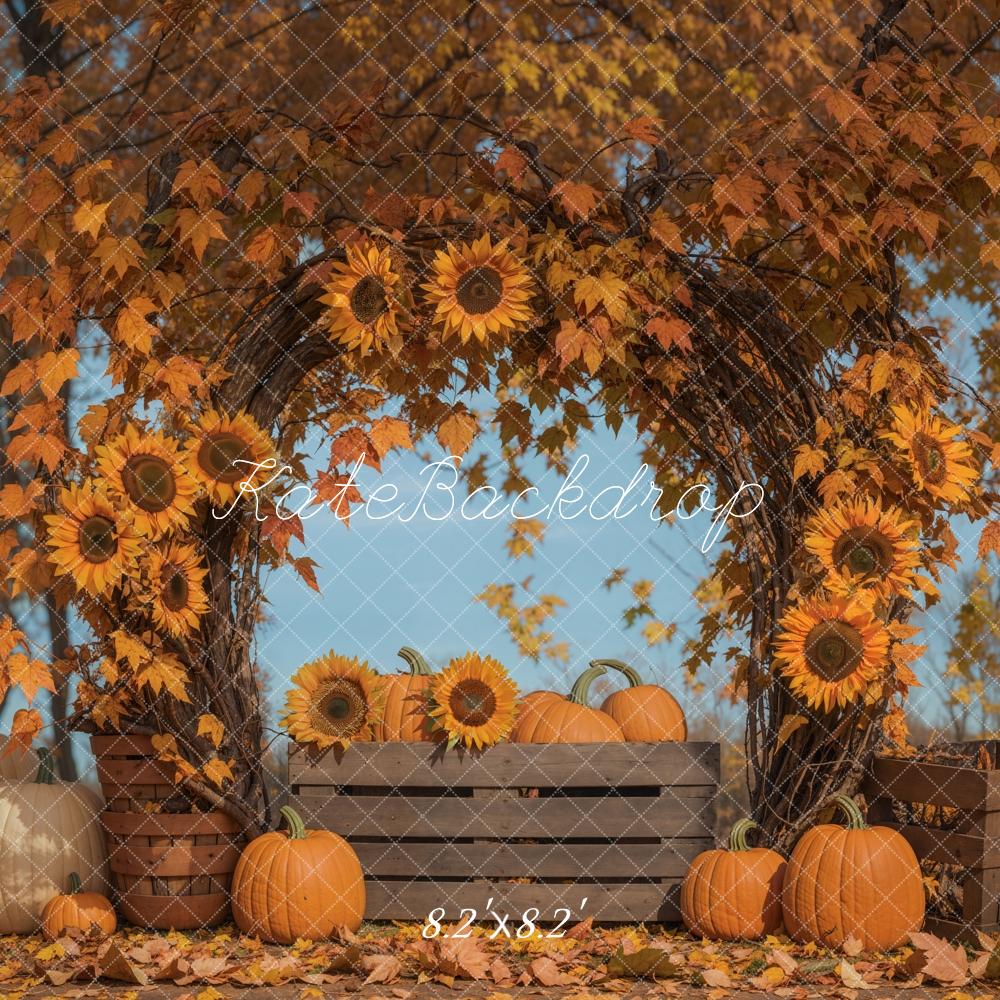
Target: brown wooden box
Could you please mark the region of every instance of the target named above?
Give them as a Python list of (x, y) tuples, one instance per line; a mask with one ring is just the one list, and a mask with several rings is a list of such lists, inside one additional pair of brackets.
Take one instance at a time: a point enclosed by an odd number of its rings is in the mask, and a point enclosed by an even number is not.
[[(912, 846), (919, 859), (958, 866), (967, 870), (962, 893), (962, 920), (927, 919), (924, 930), (958, 940), (974, 941), (977, 929), (992, 934), (1000, 933), (1000, 770), (981, 770), (974, 767), (881, 757), (875, 760), (863, 788), (870, 805), (869, 822), (895, 826)], [(948, 807), (959, 811), (946, 830), (915, 822), (894, 822), (900, 808), (920, 804)], [(966, 751), (984, 745), (996, 760), (997, 741), (983, 741), (979, 743), (955, 745)]]
[(536, 922), (560, 922), (565, 907), (574, 921), (592, 915), (598, 921), (671, 922), (679, 920), (676, 892), (695, 854), (713, 846), (714, 804), (720, 773), (719, 744), (700, 743), (546, 745), (500, 744), (476, 756), (426, 743), (355, 743), (343, 755), (293, 751), (288, 767), (293, 803), (309, 826), (320, 826), (345, 836), (357, 851), (366, 874), (368, 919), (425, 920), (433, 908), (444, 907), (444, 920), (460, 919), (462, 908), (476, 909), (479, 920), (493, 920), (488, 911), (512, 914), (512, 929), (529, 906), (542, 911)]

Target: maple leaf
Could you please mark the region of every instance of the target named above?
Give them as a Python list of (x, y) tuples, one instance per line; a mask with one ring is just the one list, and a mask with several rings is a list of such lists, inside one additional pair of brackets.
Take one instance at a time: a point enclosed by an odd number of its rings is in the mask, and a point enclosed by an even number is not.
[(297, 515), (280, 514), (275, 513), (267, 516), (261, 526), (261, 534), (263, 538), (269, 539), (277, 552), (284, 554), (292, 537), (296, 538), (304, 544), (305, 540), (301, 518)]
[(173, 193), (186, 192), (199, 207), (204, 207), (221, 197), (226, 189), (220, 176), (218, 166), (210, 159), (199, 162), (190, 159), (183, 162), (178, 169), (173, 186)]
[(51, 671), (48, 665), (37, 659), (31, 659), (23, 653), (15, 653), (9, 657), (6, 665), (10, 684), (20, 687), (29, 705), (32, 703), (39, 689), (43, 689), (55, 694), (55, 686)]
[(976, 162), (971, 169), (972, 175), (979, 177), (984, 180), (994, 195), (1000, 190), (1000, 169), (991, 162), (986, 160)]
[(154, 694), (158, 694), (164, 689), (177, 700), (186, 703), (190, 701), (186, 689), (188, 678), (187, 672), (176, 657), (171, 654), (160, 654), (150, 659), (136, 675), (136, 682), (139, 687), (148, 686)]
[(360, 460), (365, 464), (381, 472), (380, 453), (368, 436), (360, 428), (354, 427), (342, 432), (334, 438), (331, 444), (331, 466), (341, 464), (353, 466)]
[(181, 240), (190, 244), (197, 260), (202, 261), (209, 242), (213, 239), (226, 240), (226, 235), (221, 223), (225, 218), (222, 212), (216, 209), (201, 211), (185, 207), (178, 212), (175, 227)]
[(460, 457), (467, 451), (478, 431), (478, 423), (475, 417), (465, 409), (456, 409), (439, 424), (437, 432), (437, 439), (450, 455)]
[(245, 208), (250, 208), (255, 205), (265, 191), (267, 184), (266, 176), (261, 171), (251, 170), (242, 177), (236, 187), (235, 194)]
[(315, 193), (299, 191), (285, 191), (282, 197), (282, 213), (284, 217), (294, 211), (300, 212), (306, 221), (310, 220), (315, 213), (319, 198)]
[(61, 428), (54, 431), (46, 428), (39, 428), (32, 432), (18, 434), (9, 441), (7, 448), (7, 459), (14, 464), (27, 463), (39, 463), (51, 472), (55, 470), (67, 450), (66, 444), (62, 436)]
[(152, 655), (152, 650), (143, 642), (123, 629), (120, 629), (112, 633), (111, 637), (115, 644), (115, 656), (117, 660), (127, 662), (131, 668), (135, 669), (149, 659)]
[(7, 519), (21, 518), (34, 510), (36, 499), (42, 495), (44, 487), (40, 481), (32, 480), (24, 487), (14, 483), (0, 488), (0, 518)]
[(157, 311), (155, 303), (147, 297), (141, 296), (127, 302), (118, 315), (115, 325), (115, 337), (127, 347), (147, 356), (152, 348), (153, 337), (159, 333), (157, 327), (146, 320), (146, 316)]
[(969, 967), (968, 958), (964, 949), (932, 934), (923, 932), (910, 933), (910, 940), (916, 950), (906, 962), (907, 970), (913, 974), (921, 973), (927, 977), (949, 986), (961, 986), (968, 980)]
[(578, 279), (574, 288), (574, 301), (579, 306), (583, 306), (587, 313), (591, 313), (603, 306), (612, 322), (623, 322), (627, 315), (627, 303), (626, 298), (627, 282), (608, 271), (602, 271), (599, 276), (586, 275)]
[(379, 983), (388, 984), (394, 982), (402, 972), (402, 964), (396, 956), (389, 954), (362, 955), (358, 963), (361, 969), (368, 974), (364, 984)]
[(991, 264), (995, 267), (1000, 268), (1000, 241), (994, 240), (988, 240), (980, 246), (979, 257), (980, 262), (986, 264)]
[(96, 203), (87, 200), (82, 203), (73, 214), (72, 221), (74, 231), (78, 233), (87, 233), (96, 241), (101, 229), (105, 226), (107, 212), (110, 202)]
[(650, 220), (649, 229), (651, 235), (669, 250), (679, 253), (684, 253), (684, 247), (680, 227), (661, 211), (657, 211)]
[(625, 122), (620, 131), (622, 135), (630, 139), (647, 143), (655, 146), (663, 137), (663, 120), (653, 116), (640, 116)]
[(19, 749), (27, 752), (43, 728), (43, 723), (40, 714), (34, 709), (20, 709), (15, 712), (11, 722), (11, 726), (3, 752), (4, 756), (11, 755)]
[(683, 353), (692, 350), (690, 335), (692, 329), (689, 323), (677, 316), (654, 316), (646, 322), (646, 332), (652, 335), (666, 351), (676, 345)]
[(379, 457), (383, 457), (394, 448), (409, 450), (413, 450), (413, 445), (410, 435), (409, 425), (406, 421), (389, 417), (382, 417), (375, 421), (369, 429), (369, 437)]
[(163, 365), (156, 369), (154, 377), (155, 381), (165, 386), (170, 394), (181, 399), (193, 392), (200, 392), (204, 384), (203, 366), (194, 359), (181, 355), (171, 355)]
[(216, 757), (206, 762), (201, 769), (203, 774), (214, 784), (221, 789), (225, 781), (233, 782), (235, 780), (232, 768), (233, 760), (226, 762)]
[(505, 171), (516, 188), (521, 186), (528, 164), (526, 156), (516, 147), (509, 146), (502, 151), (496, 160), (495, 167), (496, 172)]
[(823, 472), (829, 457), (824, 450), (808, 444), (803, 444), (796, 449), (793, 470), (793, 482), (805, 475), (818, 475)]
[(753, 215), (766, 193), (766, 188), (761, 182), (745, 173), (730, 177), (723, 175), (717, 178), (713, 184), (712, 192), (714, 201), (721, 210), (731, 205), (739, 209), (746, 215)]
[(985, 525), (980, 536), (978, 547), (978, 558), (983, 559), (990, 553), (1000, 554), (1000, 521), (993, 520)]
[(107, 277), (108, 273), (113, 270), (120, 281), (131, 267), (138, 267), (142, 256), (142, 251), (135, 238), (127, 237), (122, 239), (109, 235), (100, 240), (92, 255), (100, 262), (101, 277)]
[(220, 745), (224, 734), (224, 725), (216, 716), (210, 713), (205, 713), (200, 716), (198, 722), (197, 734), (208, 739), (217, 749)]
[(580, 221), (586, 220), (592, 213), (598, 205), (599, 192), (589, 184), (562, 181), (553, 186), (551, 194), (559, 199), (570, 220)]
[(291, 564), (298, 574), (309, 587), (318, 593), (320, 591), (315, 572), (315, 568), (319, 563), (307, 556), (302, 556), (295, 559), (290, 560)]
[(350, 503), (358, 504), (364, 502), (360, 493), (348, 474), (341, 474), (335, 475), (322, 470), (317, 476), (314, 487), (317, 503), (328, 502), (329, 507), (338, 518), (348, 525), (350, 518)]
[(49, 352), (36, 359), (36, 377), (43, 394), (49, 399), (55, 399), (63, 385), (77, 374), (77, 368), (80, 357), (79, 351), (73, 348), (60, 351)]

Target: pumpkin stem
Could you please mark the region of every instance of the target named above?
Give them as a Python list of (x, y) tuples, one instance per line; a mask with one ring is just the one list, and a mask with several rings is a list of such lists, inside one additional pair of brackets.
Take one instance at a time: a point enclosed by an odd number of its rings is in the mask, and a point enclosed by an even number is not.
[(432, 675), (432, 671), (424, 656), (412, 647), (404, 646), (399, 649), (397, 655), (407, 663), (410, 669), (410, 674), (414, 676), (428, 676)]
[(79, 876), (77, 872), (71, 872), (68, 878), (68, 894), (73, 895), (80, 893), (82, 889), (82, 884)]
[(45, 746), (38, 748), (37, 752), (39, 759), (39, 768), (36, 776), (35, 783), (50, 785), (54, 783), (54, 764), (51, 751)]
[(280, 814), (285, 821), (288, 829), (288, 836), (290, 840), (306, 839), (306, 832), (303, 820), (297, 812), (290, 806), (283, 806), (280, 810)]
[(865, 829), (866, 825), (865, 820), (856, 802), (850, 797), (843, 795), (836, 795), (833, 800), (836, 805), (845, 813), (848, 819), (847, 829), (858, 830)]
[(590, 687), (594, 680), (607, 672), (603, 665), (592, 664), (584, 670), (572, 686), (568, 700), (574, 703), (587, 706), (590, 693)]
[(639, 674), (635, 668), (617, 659), (596, 659), (589, 662), (591, 667), (604, 667), (613, 669), (623, 674), (628, 681), (629, 687), (636, 687), (642, 685), (642, 680)]
[(741, 851), (749, 849), (747, 838), (747, 834), (752, 830), (759, 829), (759, 825), (747, 818), (741, 818), (734, 823), (730, 832), (729, 845), (730, 851)]

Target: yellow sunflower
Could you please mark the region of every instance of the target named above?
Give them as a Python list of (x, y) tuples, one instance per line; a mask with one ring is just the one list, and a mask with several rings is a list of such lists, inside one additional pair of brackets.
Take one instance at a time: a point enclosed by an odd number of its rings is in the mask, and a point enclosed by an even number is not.
[(433, 724), (446, 736), (449, 748), (461, 743), (470, 748), (480, 749), (495, 744), (508, 736), (515, 721), (518, 690), (502, 663), (490, 657), (471, 652), (452, 660), (446, 668), (434, 676), (430, 690), (431, 709), (429, 713)]
[(518, 328), (531, 319), (532, 311), (528, 303), (532, 294), (532, 280), (528, 272), (502, 241), (493, 246), (488, 233), (472, 244), (458, 247), (449, 243), (446, 249), (438, 252), (432, 264), (433, 280), (423, 286), (428, 298), (436, 307), (435, 318), (443, 323), (445, 336), (457, 333), (464, 344), (473, 336), (483, 343), (489, 335), (505, 334)]
[(893, 406), (894, 429), (882, 435), (908, 456), (916, 486), (947, 502), (958, 503), (968, 498), (968, 488), (978, 477), (978, 471), (968, 462), (972, 457), (971, 449), (966, 442), (954, 440), (962, 428), (944, 421), (925, 410), (914, 410), (902, 405)]
[(245, 481), (260, 484), (270, 477), (255, 473), (255, 465), (263, 463), (273, 456), (272, 442), (248, 414), (240, 413), (230, 417), (216, 410), (207, 410), (194, 425), (192, 436), (186, 447), (186, 467), (207, 490), (212, 501), (218, 505), (231, 503), (237, 494), (238, 484)]
[(371, 242), (346, 247), (346, 262), (335, 264), (335, 269), (338, 273), (326, 287), (326, 294), (319, 300), (328, 306), (327, 325), (333, 339), (365, 354), (373, 347), (379, 352), (398, 332), (399, 303), (393, 290), (401, 278), (393, 269), (391, 256), (387, 249), (380, 249)]
[(821, 511), (807, 522), (804, 541), (806, 549), (818, 558), (828, 575), (825, 584), (829, 590), (842, 596), (849, 596), (855, 588), (869, 590), (881, 596), (893, 593), (909, 594), (915, 569), (919, 566), (919, 544), (917, 523), (907, 518), (898, 507), (883, 509), (879, 499), (859, 498)]
[(150, 553), (148, 564), (149, 595), (153, 622), (171, 635), (180, 636), (198, 627), (199, 619), (209, 608), (203, 584), (207, 572), (193, 546), (172, 542), (168, 545), (161, 545)]
[(292, 678), (293, 689), (288, 691), (282, 725), (297, 743), (314, 745), (322, 749), (337, 745), (345, 749), (353, 740), (364, 741), (372, 739), (374, 726), (380, 714), (381, 690), (378, 675), (363, 661), (338, 655), (332, 652), (302, 666)]
[(828, 600), (809, 600), (792, 607), (780, 618), (775, 657), (779, 662), (781, 673), (788, 679), (792, 691), (809, 705), (828, 712), (835, 706), (843, 707), (863, 695), (870, 684), (885, 674), (888, 657), (889, 636), (884, 626), (864, 605), (839, 597)]
[(115, 509), (104, 488), (88, 484), (84, 486), (73, 485), (61, 491), (60, 503), (63, 513), (46, 515), (51, 561), (57, 566), (57, 573), (70, 575), (78, 588), (93, 594), (104, 594), (127, 572), (132, 570), (142, 545), (132, 528)]
[(98, 470), (106, 480), (110, 494), (121, 499), (132, 517), (133, 525), (137, 532), (154, 540), (177, 527), (184, 526), (193, 512), (193, 501), (197, 485), (179, 462), (177, 443), (161, 434), (141, 431), (129, 424), (123, 434), (96, 448)]

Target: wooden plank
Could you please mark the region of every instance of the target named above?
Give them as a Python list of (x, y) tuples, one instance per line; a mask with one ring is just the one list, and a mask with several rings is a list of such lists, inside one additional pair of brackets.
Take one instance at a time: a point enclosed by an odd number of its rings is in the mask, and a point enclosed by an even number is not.
[(174, 770), (173, 765), (147, 758), (134, 760), (120, 759), (108, 759), (98, 760), (96, 766), (98, 781), (102, 786), (125, 791), (134, 785), (173, 785)]
[(572, 912), (562, 931), (588, 916), (602, 922), (621, 922), (674, 923), (680, 920), (678, 903), (679, 883), (618, 885), (598, 884), (559, 885), (547, 884), (521, 884), (505, 882), (423, 882), (366, 881), (366, 919), (426, 921), (430, 911), (440, 906), (446, 909), (442, 921), (459, 920), (463, 908), (474, 908), (488, 935), (496, 929), (496, 922), (488, 911), (510, 915), (508, 926), (513, 937), (526, 909), (533, 906), (540, 911), (536, 924), (556, 924), (564, 917), (555, 911), (563, 906)]
[(973, 809), (994, 809), (998, 806), (996, 777), (999, 773), (892, 758), (876, 758), (869, 776), (862, 787), (868, 797), (889, 796), (904, 802), (923, 803)]
[(963, 905), (963, 918), (966, 922), (979, 926), (997, 923), (1000, 919), (1000, 868), (969, 871), (963, 883), (962, 899)]
[(111, 871), (118, 874), (137, 875), (150, 877), (195, 876), (232, 873), (240, 856), (239, 848), (223, 845), (176, 845), (138, 846), (126, 841), (109, 853), (109, 864)]
[(128, 921), (138, 926), (167, 930), (171, 929), (182, 930), (216, 925), (228, 918), (230, 911), (229, 894), (225, 893), (181, 896), (159, 896), (134, 893), (122, 893), (118, 900), (119, 908)]
[(500, 744), (476, 756), (455, 751), (444, 753), (439, 745), (424, 743), (353, 743), (345, 754), (328, 751), (319, 756), (297, 750), (289, 759), (289, 782), (303, 790), (309, 785), (425, 786), (430, 787), (578, 787), (684, 785), (717, 785), (720, 772), (720, 749), (718, 743), (694, 742), (690, 743), (622, 744)]
[(504, 801), (454, 797), (356, 796), (299, 796), (294, 799), (294, 805), (308, 826), (318, 826), (345, 836), (464, 838), (528, 838), (703, 837), (712, 836), (714, 816), (713, 798), (689, 798), (621, 796), (602, 798), (521, 798)]
[(994, 843), (988, 845), (982, 836), (965, 834), (914, 825), (901, 826), (893, 823), (880, 823), (898, 830), (911, 845), (919, 859), (966, 867), (1000, 867), (1000, 844)]
[(1000, 932), (1000, 923), (988, 924), (977, 928), (971, 924), (954, 920), (945, 920), (932, 917), (927, 917), (921, 930), (926, 932), (952, 941), (980, 946), (977, 930), (981, 930), (990, 935), (997, 936)]
[(103, 811), (100, 816), (100, 822), (106, 831), (115, 835), (165, 837), (234, 833), (239, 833), (242, 829), (235, 819), (222, 812), (192, 813), (156, 813), (144, 814)]
[(711, 837), (686, 840), (676, 839), (660, 844), (507, 844), (499, 842), (468, 844), (424, 843), (376, 843), (352, 842), (366, 874), (380, 877), (430, 875), (435, 877), (460, 876), (475, 877), (510, 876), (514, 873), (528, 877), (621, 877), (652, 878), (683, 877), (696, 855), (715, 846)]

